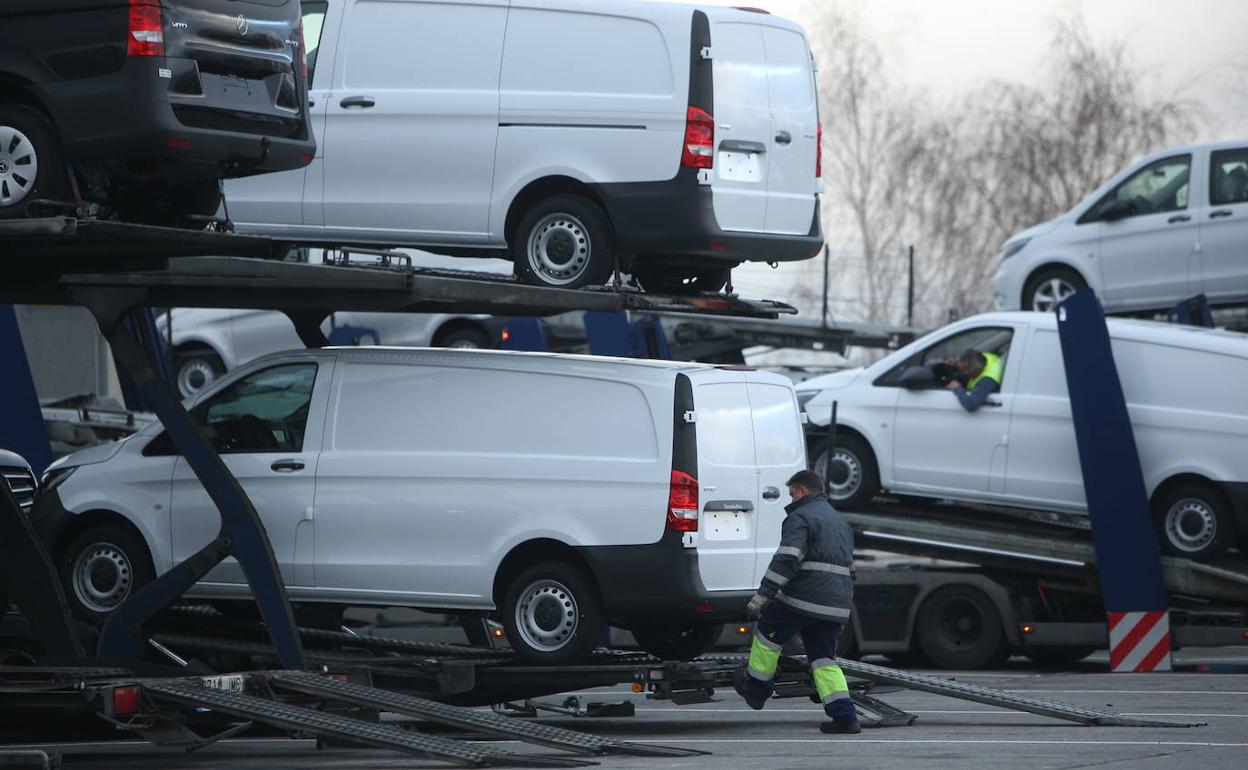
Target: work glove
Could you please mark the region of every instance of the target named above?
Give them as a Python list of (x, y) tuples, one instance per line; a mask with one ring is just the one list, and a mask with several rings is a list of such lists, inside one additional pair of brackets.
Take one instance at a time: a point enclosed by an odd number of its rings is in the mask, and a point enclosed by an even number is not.
[(748, 603), (746, 609), (746, 613), (749, 618), (754, 619), (758, 618), (771, 598), (759, 593), (753, 596)]

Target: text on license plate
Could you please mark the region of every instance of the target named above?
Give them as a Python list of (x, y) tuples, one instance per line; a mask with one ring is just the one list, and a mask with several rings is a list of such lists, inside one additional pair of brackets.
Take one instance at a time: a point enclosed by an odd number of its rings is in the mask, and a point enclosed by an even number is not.
[(245, 679), (243, 675), (238, 674), (201, 677), (201, 684), (206, 687), (231, 692), (242, 693), (245, 689)]

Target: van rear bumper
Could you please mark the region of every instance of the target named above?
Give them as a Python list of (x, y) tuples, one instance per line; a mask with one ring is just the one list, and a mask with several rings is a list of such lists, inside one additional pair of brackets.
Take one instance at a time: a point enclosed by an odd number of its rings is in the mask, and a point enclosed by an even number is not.
[(683, 547), (680, 532), (666, 532), (658, 542), (651, 544), (620, 546), (585, 546), (576, 549), (588, 563), (598, 584), (602, 589), (604, 609), (608, 618), (614, 621), (627, 621), (633, 619), (659, 620), (686, 623), (703, 622), (724, 622), (744, 618), (746, 605), (755, 591), (707, 591), (700, 580), (696, 550)]
[(617, 235), (619, 248), (626, 253), (649, 256), (681, 258), (695, 257), (692, 261), (736, 264), (747, 261), (794, 261), (808, 259), (817, 255), (824, 244), (817, 199), (810, 229), (805, 235), (780, 235), (726, 231), (720, 228), (714, 212), (711, 186), (698, 184), (696, 169), (682, 167), (672, 179), (664, 181), (596, 184), (590, 186), (605, 204)]

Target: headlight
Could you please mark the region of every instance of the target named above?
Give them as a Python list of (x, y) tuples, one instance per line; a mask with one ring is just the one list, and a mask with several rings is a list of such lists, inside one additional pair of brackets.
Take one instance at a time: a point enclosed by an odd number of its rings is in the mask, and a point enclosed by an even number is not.
[(42, 477), (40, 487), (40, 493), (45, 493), (54, 489), (66, 480), (79, 466), (72, 466), (53, 469), (45, 472)]
[(797, 391), (797, 398), (800, 411), (805, 411), (807, 403), (813, 399), (821, 391), (814, 390), (809, 391)]
[(1003, 248), (1001, 256), (1002, 261), (1016, 254), (1024, 248), (1029, 242), (1031, 238), (1021, 238), (1007, 243)]

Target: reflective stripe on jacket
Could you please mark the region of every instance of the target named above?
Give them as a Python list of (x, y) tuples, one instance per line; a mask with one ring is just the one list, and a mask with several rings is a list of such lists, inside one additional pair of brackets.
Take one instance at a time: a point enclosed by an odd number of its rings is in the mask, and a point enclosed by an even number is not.
[(812, 494), (786, 506), (787, 515), (782, 525), (781, 542), (760, 585), (759, 592), (774, 598), (800, 614), (821, 619), (843, 622), (848, 619), (852, 603), (852, 561), (853, 539), (852, 530), (845, 520), (831, 505), (823, 494)]

